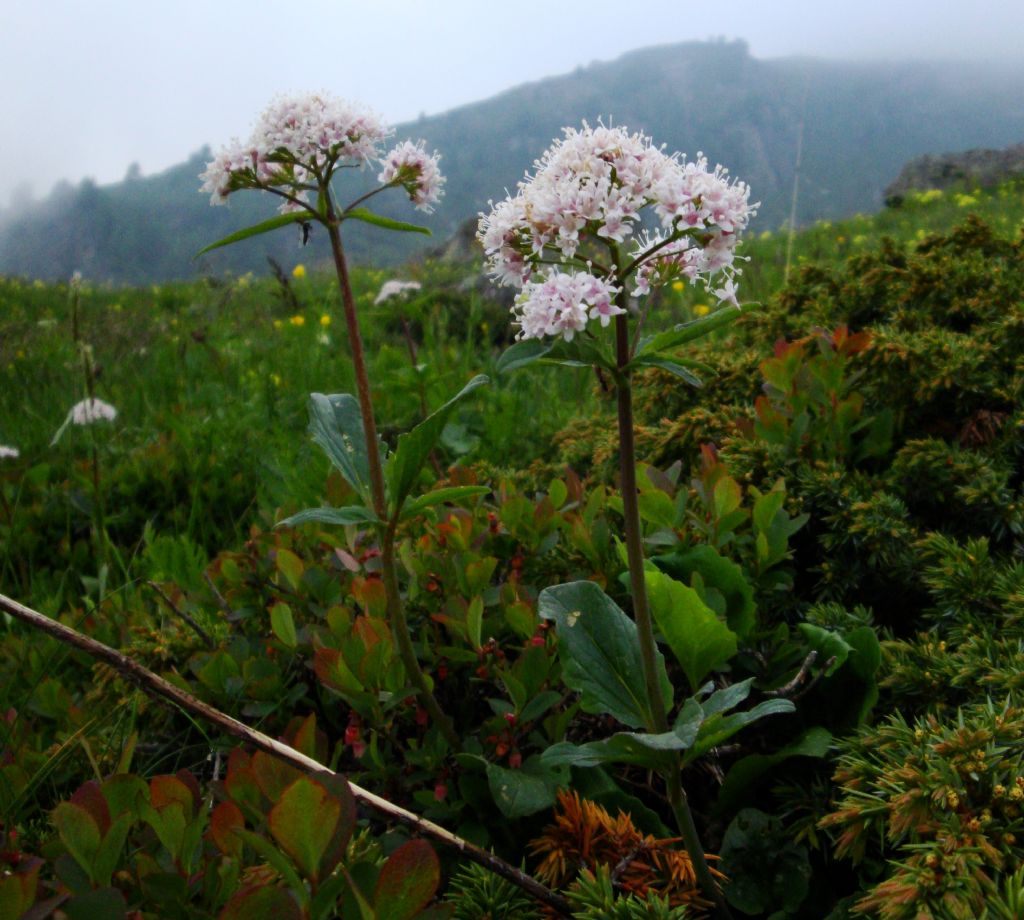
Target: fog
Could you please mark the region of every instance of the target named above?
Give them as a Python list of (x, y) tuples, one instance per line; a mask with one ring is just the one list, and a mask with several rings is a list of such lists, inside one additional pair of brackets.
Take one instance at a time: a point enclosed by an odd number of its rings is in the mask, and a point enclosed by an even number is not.
[(368, 103), (396, 124), (482, 99), (511, 87), (649, 45), (716, 37), (743, 38), (757, 58), (799, 55), (847, 59), (942, 59), (953, 65), (970, 60), (1024, 64), (1024, 2), (979, 2), (966, 6), (946, 0), (828, 4), (817, 2), (739, 2), (701, 5), (660, 0), (634, 5), (595, 1), (580, 15), (576, 4), (554, 7), (536, 0), (501, 5), (462, 0), (431, 5), (400, 0), (384, 3), (314, 0), (298, 5), (235, 0), (162, 2), (44, 0), (38, 4), (5, 4), (0, 31), (0, 71), (4, 86), (0, 148), (0, 207), (21, 206), (49, 193), (55, 183), (90, 177), (102, 184), (122, 179), (131, 167), (149, 175), (181, 161), (198, 148), (247, 134), (257, 112), (277, 93), (320, 88)]

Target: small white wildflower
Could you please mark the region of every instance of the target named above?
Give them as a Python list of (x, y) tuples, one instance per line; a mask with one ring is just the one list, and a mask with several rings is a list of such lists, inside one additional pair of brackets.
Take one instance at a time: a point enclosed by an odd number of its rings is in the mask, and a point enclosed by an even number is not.
[(408, 292), (416, 291), (421, 289), (421, 284), (417, 282), (408, 282), (397, 280), (389, 280), (384, 283), (381, 288), (374, 301), (374, 305), (378, 305), (393, 298), (401, 296)]
[(20, 451), (16, 448), (4, 445), (0, 445), (0, 459), (17, 459), (20, 455)]
[(76, 425), (84, 426), (100, 420), (115, 420), (118, 411), (111, 405), (97, 398), (83, 400), (73, 406), (69, 414), (71, 422)]

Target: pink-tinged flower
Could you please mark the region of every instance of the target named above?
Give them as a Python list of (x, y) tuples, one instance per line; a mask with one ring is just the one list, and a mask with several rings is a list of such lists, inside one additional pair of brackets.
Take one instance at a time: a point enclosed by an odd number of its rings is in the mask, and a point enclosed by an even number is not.
[(82, 426), (90, 424), (100, 420), (115, 420), (118, 411), (111, 405), (97, 398), (83, 400), (73, 406), (69, 413), (70, 419), (73, 424)]
[(216, 154), (200, 177), (203, 181), (202, 190), (211, 194), (211, 204), (224, 204), (231, 193), (242, 189), (271, 188), (286, 193), (294, 199), (282, 205), (283, 210), (294, 210), (301, 206), (294, 201), (305, 201), (310, 185), (336, 164), (361, 166), (378, 158), (382, 144), (390, 132), (376, 113), (357, 104), (322, 93), (299, 96), (283, 96), (273, 102), (260, 116), (252, 134), (245, 143), (233, 140)]
[[(519, 183), (515, 192), (480, 216), (477, 235), (485, 250), (488, 270), (500, 283), (524, 289), (514, 309), (522, 338), (561, 334), (568, 339), (583, 327), (585, 319), (600, 318), (603, 324), (622, 310), (609, 304), (583, 309), (579, 298), (567, 297), (563, 281), (555, 294), (550, 287), (551, 279), (561, 277), (557, 269), (544, 280), (533, 282), (533, 273), (551, 262), (564, 265), (572, 278), (581, 268), (592, 274), (597, 263), (607, 262), (605, 284), (614, 289), (632, 283), (634, 296), (647, 294), (652, 287), (683, 277), (710, 287), (711, 276), (723, 272), (728, 280), (720, 290), (735, 300), (735, 249), (740, 235), (756, 212), (745, 183), (733, 181), (720, 165), (711, 170), (704, 155), (689, 163), (680, 154), (667, 155), (645, 135), (602, 125), (592, 128), (586, 122), (580, 130), (569, 128), (535, 163), (535, 171)], [(607, 247), (636, 241), (629, 258), (629, 273), (619, 278), (623, 263), (611, 264)], [(663, 228), (657, 237), (639, 232), (645, 209), (652, 210)]]
[(374, 301), (374, 305), (378, 305), (392, 299), (417, 290), (421, 290), (421, 284), (413, 281), (408, 282), (397, 280), (389, 280), (383, 284)]
[(0, 445), (0, 459), (17, 459), (20, 455), (20, 451), (16, 448), (4, 445)]
[(377, 180), (386, 185), (394, 183), (403, 186), (417, 209), (429, 212), (433, 210), (432, 205), (439, 201), (442, 195), (445, 181), (438, 168), (439, 156), (436, 151), (432, 154), (428, 154), (422, 142), (415, 144), (410, 141), (405, 141), (387, 153), (382, 161), (384, 167)]
[(612, 316), (625, 312), (613, 302), (618, 290), (609, 281), (583, 272), (571, 273), (552, 271), (542, 280), (525, 284), (513, 307), (514, 318), (520, 327), (517, 339), (541, 338), (560, 334), (566, 341), (572, 340), (576, 333), (582, 331), (590, 319), (597, 319), (606, 327)]

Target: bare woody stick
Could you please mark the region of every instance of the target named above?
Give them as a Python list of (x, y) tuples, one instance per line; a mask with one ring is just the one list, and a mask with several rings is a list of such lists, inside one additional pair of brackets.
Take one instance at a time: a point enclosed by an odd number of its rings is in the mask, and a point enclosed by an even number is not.
[[(177, 706), (233, 736), (304, 771), (332, 772), (321, 763), (219, 711), (170, 683), (119, 652), (1, 594), (0, 609), (15, 618), (45, 632), (62, 643), (72, 646), (107, 664), (149, 696)], [(413, 830), (425, 838), (456, 849), (466, 858), (505, 878), (563, 916), (570, 916), (571, 908), (567, 900), (512, 865), (435, 824), (352, 783), (348, 783), (354, 797), (367, 806)]]

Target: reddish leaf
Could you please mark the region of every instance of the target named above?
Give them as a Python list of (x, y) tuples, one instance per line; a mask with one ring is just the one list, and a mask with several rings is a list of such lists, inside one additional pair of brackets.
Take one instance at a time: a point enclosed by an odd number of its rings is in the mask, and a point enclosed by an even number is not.
[(375, 908), (378, 916), (390, 920), (408, 920), (422, 910), (433, 897), (440, 882), (440, 867), (437, 855), (429, 844), (421, 840), (412, 840), (397, 849), (383, 866), (376, 886), (375, 897)]
[(272, 803), (276, 803), (285, 789), (289, 785), (302, 775), (301, 771), (266, 753), (259, 751), (253, 755), (251, 762), (253, 773), (261, 791)]
[(211, 813), (210, 834), (217, 847), (226, 855), (230, 855), (240, 859), (242, 854), (242, 840), (233, 832), (237, 828), (244, 827), (244, 817), (241, 811), (233, 802), (227, 801), (218, 804)]
[(252, 767), (250, 757), (239, 749), (234, 749), (229, 756), (228, 767), (224, 783), (225, 789), (233, 801), (240, 804), (245, 804), (259, 810), (261, 804), (262, 796), (255, 772)]
[(285, 739), (292, 747), (309, 757), (320, 762), (324, 761), (327, 756), (327, 738), (325, 734), (317, 730), (315, 714), (311, 713), (304, 719), (294, 718), (289, 724), (285, 732)]
[(81, 786), (71, 797), (70, 801), (84, 809), (95, 821), (101, 836), (105, 836), (111, 824), (111, 818), (108, 803), (102, 792), (99, 784), (95, 779)]
[(259, 886), (240, 891), (227, 903), (218, 916), (218, 920), (256, 920), (256, 918), (274, 918), (274, 920), (302, 920), (303, 914), (295, 899), (284, 889), (267, 886)]
[(153, 807), (159, 811), (171, 804), (176, 803), (180, 804), (186, 819), (190, 819), (194, 813), (196, 804), (192, 791), (178, 777), (171, 775), (160, 775), (152, 778), (150, 782), (150, 800)]
[(268, 824), (272, 836), (308, 879), (318, 881), (320, 863), (333, 838), (341, 812), (341, 804), (319, 783), (302, 775), (285, 789), (276, 805), (270, 811)]
[(363, 578), (357, 577), (352, 580), (351, 590), (353, 595), (362, 607), (365, 613), (372, 617), (383, 619), (386, 615), (386, 596), (383, 581), (379, 578)]

